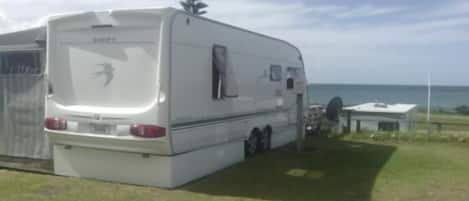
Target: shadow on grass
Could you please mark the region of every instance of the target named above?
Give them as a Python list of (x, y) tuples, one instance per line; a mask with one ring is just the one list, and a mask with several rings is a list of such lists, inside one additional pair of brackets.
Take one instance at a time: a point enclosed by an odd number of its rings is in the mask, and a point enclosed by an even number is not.
[(181, 190), (211, 195), (269, 200), (314, 200), (323, 201), (327, 200), (340, 201), (366, 201), (371, 200), (371, 194), (376, 177), (396, 149), (392, 146), (369, 144), (346, 141), (338, 139), (313, 138), (308, 140), (306, 148), (310, 149), (314, 147), (317, 151), (313, 153), (296, 153), (289, 150), (294, 150), (293, 146), (284, 148), (259, 155), (240, 164), (211, 176), (185, 186)]

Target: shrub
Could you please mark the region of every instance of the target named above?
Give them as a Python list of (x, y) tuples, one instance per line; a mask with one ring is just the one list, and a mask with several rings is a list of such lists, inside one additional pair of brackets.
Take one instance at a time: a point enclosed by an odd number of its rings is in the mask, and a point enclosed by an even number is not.
[(455, 111), (460, 114), (467, 115), (469, 115), (469, 106), (463, 105), (461, 106), (459, 106), (455, 108)]

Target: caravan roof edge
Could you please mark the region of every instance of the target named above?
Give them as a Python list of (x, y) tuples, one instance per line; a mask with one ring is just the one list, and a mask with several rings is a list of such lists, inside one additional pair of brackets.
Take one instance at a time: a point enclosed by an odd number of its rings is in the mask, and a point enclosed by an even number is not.
[(184, 11), (177, 9), (172, 8), (174, 9), (176, 13), (188, 15), (196, 18), (204, 20), (221, 25), (225, 26), (242, 31), (256, 35), (276, 41), (283, 43), (297, 50), (301, 57), (301, 52), (299, 48), (291, 43), (285, 40), (274, 37), (264, 34), (257, 32), (256, 32), (243, 28), (229, 24), (215, 20), (201, 16), (197, 16), (191, 15)]
[(253, 34), (276, 41), (283, 43), (297, 50), (301, 60), (303, 62), (302, 54), (299, 48), (291, 43), (285, 40), (270, 36), (243, 28), (222, 22), (212, 19), (201, 16), (190, 15), (186, 12), (176, 8), (172, 7), (165, 7), (161, 8), (152, 8), (130, 9), (114, 9), (104, 10), (85, 12), (81, 12), (65, 14), (60, 16), (50, 17), (49, 22), (57, 20), (62, 20), (67, 18), (76, 16), (89, 14), (97, 12), (121, 13), (130, 12), (159, 12), (163, 13), (165, 12), (172, 16), (170, 18), (174, 17), (178, 14), (182, 14), (197, 18), (203, 20), (218, 24), (249, 33)]

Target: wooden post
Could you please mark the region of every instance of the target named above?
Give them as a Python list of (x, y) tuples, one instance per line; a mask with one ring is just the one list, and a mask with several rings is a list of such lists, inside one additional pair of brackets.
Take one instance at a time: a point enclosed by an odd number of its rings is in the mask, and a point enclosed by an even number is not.
[(303, 98), (303, 94), (298, 94), (297, 97), (297, 138), (296, 142), (297, 146), (297, 150), (298, 152), (302, 152), (303, 150), (304, 132), (304, 117)]
[(6, 126), (8, 126), (6, 123), (8, 116), (8, 102), (7, 104), (8, 99), (8, 95), (7, 84), (7, 80), (6, 78), (2, 78), (1, 81), (2, 81), (2, 85), (3, 105), (0, 106), (3, 107), (1, 110), (3, 114), (2, 121), (2, 125), (3, 131), (1, 131), (4, 136), (7, 131)]
[(428, 73), (428, 88), (427, 105), (427, 133), (430, 135), (432, 132), (431, 115), (431, 82), (431, 73)]
[(359, 133), (361, 132), (361, 122), (362, 121), (358, 120), (356, 122), (356, 132)]
[(351, 132), (351, 111), (347, 111), (347, 123), (346, 134), (350, 134)]

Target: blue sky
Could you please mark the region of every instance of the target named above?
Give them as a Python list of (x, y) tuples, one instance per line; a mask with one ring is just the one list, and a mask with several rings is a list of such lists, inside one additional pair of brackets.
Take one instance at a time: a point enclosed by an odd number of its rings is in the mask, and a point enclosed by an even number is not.
[[(205, 0), (210, 5), (208, 17), (287, 40), (300, 47), (304, 55), (308, 80), (313, 83), (356, 83), (379, 84), (426, 84), (426, 74), (431, 71), (433, 83), (441, 85), (469, 85), (469, 28), (469, 1), (453, 0), (440, 1), (432, 0), (326, 0), (216, 0)], [(75, 1), (55, 0), (0, 0), (0, 32), (4, 32), (22, 29), (39, 24), (41, 18), (50, 14), (83, 10), (118, 8), (174, 6), (178, 7), (178, 1), (168, 0), (79, 0)]]

